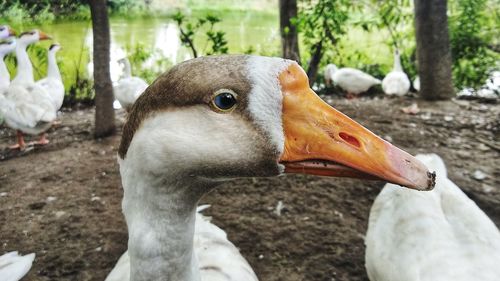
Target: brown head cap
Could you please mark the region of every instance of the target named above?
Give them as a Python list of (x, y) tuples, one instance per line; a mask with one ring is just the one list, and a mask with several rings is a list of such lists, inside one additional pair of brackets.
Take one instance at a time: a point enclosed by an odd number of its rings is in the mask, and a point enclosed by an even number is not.
[(157, 78), (134, 103), (124, 127), (121, 141), (118, 153), (121, 158), (124, 159), (134, 135), (144, 120), (153, 114), (174, 107), (191, 106), (201, 104), (209, 104), (215, 92), (220, 89), (230, 89), (238, 94), (238, 101), (240, 105), (236, 110), (242, 110), (248, 102), (247, 97), (251, 89), (251, 85), (247, 75), (246, 64), (249, 56), (241, 55), (223, 55), (197, 58), (179, 64)]

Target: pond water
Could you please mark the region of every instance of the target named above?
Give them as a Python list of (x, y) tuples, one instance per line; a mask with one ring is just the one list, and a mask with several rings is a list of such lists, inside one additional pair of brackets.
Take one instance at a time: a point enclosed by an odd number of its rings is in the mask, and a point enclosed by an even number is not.
[[(179, 37), (179, 30), (175, 22), (166, 17), (161, 18), (146, 18), (132, 19), (110, 18), (111, 40), (111, 72), (112, 80), (118, 79), (122, 70), (117, 64), (117, 60), (126, 56), (131, 49), (140, 44), (150, 51), (155, 50), (153, 55), (146, 63), (145, 67), (156, 65), (154, 60), (163, 59), (168, 59), (171, 65), (192, 57), (188, 49), (182, 46)], [(258, 54), (279, 55), (279, 23), (277, 14), (258, 11), (227, 11), (222, 14), (216, 14), (223, 20), (215, 25), (215, 29), (225, 31), (230, 53), (242, 53), (252, 47)], [(74, 81), (76, 69), (91, 76), (92, 68), (91, 54), (92, 46), (92, 27), (90, 21), (70, 22), (56, 22), (39, 26), (24, 25), (22, 31), (37, 28), (45, 32), (53, 37), (53, 42), (61, 43), (62, 49), (58, 54), (59, 63), (65, 82), (66, 87)], [(36, 76), (40, 76), (45, 73), (43, 63), (32, 57), (34, 66), (44, 69), (37, 69)], [(195, 37), (195, 43), (201, 51), (205, 45), (205, 41), (201, 31), (199, 36)], [(193, 12), (187, 19), (193, 21), (198, 17), (205, 14), (201, 12)], [(47, 48), (52, 42), (41, 42), (37, 44)], [(14, 66), (10, 65), (10, 69), (14, 72)]]

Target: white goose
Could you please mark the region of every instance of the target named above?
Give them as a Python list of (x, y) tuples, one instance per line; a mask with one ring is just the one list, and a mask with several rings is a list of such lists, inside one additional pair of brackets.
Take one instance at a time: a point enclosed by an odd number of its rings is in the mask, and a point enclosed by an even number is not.
[(400, 58), (399, 50), (396, 49), (394, 55), (394, 61), (393, 70), (386, 75), (382, 81), (382, 87), (384, 92), (389, 95), (396, 95), (401, 96), (407, 94), (410, 88), (410, 81), (406, 73), (403, 71), (401, 63)]
[(4, 39), (9, 37), (17, 35), (16, 34), (16, 32), (7, 25), (3, 25), (1, 26), (0, 27), (0, 39)]
[(1, 42), (0, 43), (0, 95), (4, 95), (3, 94), (9, 86), (10, 84), (10, 75), (6, 65), (4, 61), (5, 56), (15, 50), (16, 44), (16, 43), (15, 39), (8, 39)]
[(414, 192), (387, 184), (376, 199), (371, 209), (368, 230), (366, 237), (366, 267), (370, 281), (429, 281), (433, 280), (450, 281), (467, 281), (471, 280), (492, 281), (500, 280), (500, 233), (495, 225), (474, 202), (465, 195), (447, 176), (446, 168), (440, 157), (434, 154), (416, 156), (431, 169), (437, 171), (437, 178), (435, 190), (428, 192)]
[(413, 87), (414, 87), (416, 91), (420, 91), (420, 80), (419, 76), (416, 76), (416, 77), (413, 82)]
[(13, 149), (24, 149), (25, 145), (23, 133), (34, 134), (42, 134), (38, 144), (45, 144), (49, 141), (45, 138), (45, 131), (51, 126), (51, 122), (56, 118), (56, 109), (53, 104), (51, 95), (43, 88), (34, 82), (32, 65), (26, 51), (27, 46), (40, 40), (51, 39), (44, 33), (34, 29), (33, 31), (22, 33), (18, 39), (16, 48), (17, 68), (17, 74), (3, 95), (0, 95), (0, 110), (5, 119), (6, 124), (17, 131), (17, 144), (10, 147)]
[(16, 281), (21, 280), (21, 278), (27, 274), (31, 267), (36, 254), (32, 253), (25, 256), (19, 255), (17, 251), (12, 251), (0, 256), (0, 276), (2, 281)]
[(36, 84), (44, 88), (50, 95), (55, 108), (58, 110), (61, 108), (64, 98), (65, 91), (64, 86), (58, 65), (57, 66), (56, 54), (61, 48), (59, 44), (55, 43), (50, 46), (48, 52), (48, 62), (47, 77), (37, 81)]
[(327, 86), (331, 86), (332, 82), (336, 84), (341, 88), (347, 92), (348, 97), (352, 97), (361, 93), (366, 92), (370, 88), (381, 83), (381, 81), (370, 75), (360, 70), (352, 68), (340, 68), (339, 70), (335, 64), (328, 64), (325, 69), (325, 83)]
[(304, 173), (321, 175), (380, 178), (417, 189), (432, 189), (433, 177), (418, 160), (388, 143), (322, 101), (309, 87), (307, 76), (297, 63), (286, 59), (252, 56), (225, 56), (195, 58), (180, 64), (158, 78), (135, 102), (124, 127), (119, 152), (119, 160), (124, 195), (122, 206), (129, 233), (128, 249), (106, 280), (167, 280), (186, 281), (257, 280), (256, 276), (234, 245), (228, 241), (224, 232), (197, 214), (197, 204), (202, 196), (223, 182), (237, 177), (276, 176), (285, 173)]
[(125, 109), (129, 110), (135, 101), (144, 91), (149, 85), (140, 77), (132, 76), (131, 71), (131, 66), (129, 61), (127, 58), (123, 58), (118, 61), (123, 67), (124, 72), (123, 76), (113, 87), (114, 93), (116, 98), (119, 102)]

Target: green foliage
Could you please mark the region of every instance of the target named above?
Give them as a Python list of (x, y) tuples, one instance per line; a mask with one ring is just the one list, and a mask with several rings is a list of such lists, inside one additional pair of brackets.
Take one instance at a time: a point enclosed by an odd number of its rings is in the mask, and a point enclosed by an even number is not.
[(170, 60), (162, 56), (159, 50), (153, 50), (152, 48), (148, 48), (143, 44), (139, 43), (133, 46), (127, 46), (128, 58), (131, 64), (132, 71), (132, 75), (140, 77), (144, 79), (149, 83), (152, 83), (157, 77), (173, 65)]
[[(453, 68), (453, 76), (455, 84), (458, 88), (473, 87), (477, 87), (483, 84), (487, 78), (490, 70), (500, 58), (500, 54), (491, 48), (490, 45), (495, 35), (495, 29), (487, 28), (495, 24), (490, 22), (491, 16), (486, 6), (487, 0), (456, 0), (454, 4), (457, 11), (450, 19), (451, 46), (454, 63)], [(497, 23), (496, 32), (498, 32), (498, 21)]]
[(51, 22), (58, 18), (83, 19), (90, 19), (90, 14), (85, 0), (73, 1), (75, 0), (18, 0), (14, 1), (8, 0), (0, 0), (0, 7), (3, 7), (0, 11), (0, 18), (2, 18), (12, 22), (22, 22), (20, 21), (38, 23), (47, 22)]
[(347, 29), (347, 25), (346, 25), (351, 9), (356, 7), (349, 0), (320, 0), (316, 1), (308, 0), (299, 2), (299, 14), (297, 18), (291, 20), (292, 24), (296, 25), (304, 41), (305, 46), (310, 50), (320, 42), (323, 42), (325, 48), (335, 45), (342, 35), (346, 34)]
[[(198, 18), (194, 23), (186, 21), (186, 16), (179, 11), (171, 17), (177, 24), (179, 28), (181, 44), (188, 48), (189, 48), (195, 58), (202, 54), (212, 55), (215, 54), (224, 54), (228, 52), (227, 41), (225, 38), (226, 33), (224, 31), (214, 30), (214, 26), (222, 20), (219, 17), (209, 14), (203, 17)], [(204, 28), (206, 29), (208, 24), (208, 29), (203, 33), (206, 37), (205, 43), (202, 51), (200, 52), (195, 45), (195, 38), (200, 33), (202, 33)], [(210, 50), (206, 51), (208, 46), (210, 46)]]

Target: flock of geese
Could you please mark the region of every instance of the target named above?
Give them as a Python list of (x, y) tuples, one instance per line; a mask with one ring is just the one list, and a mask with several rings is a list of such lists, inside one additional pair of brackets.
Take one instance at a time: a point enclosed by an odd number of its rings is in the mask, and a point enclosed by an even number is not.
[[(26, 50), (28, 46), (42, 40), (47, 40), (52, 38), (38, 29), (22, 33), (16, 38), (13, 30), (7, 26), (0, 26), (0, 63), (0, 113), (7, 126), (17, 131), (17, 143), (9, 148), (23, 150), (27, 145), (24, 140), (24, 134), (40, 135), (39, 140), (28, 145), (46, 145), (49, 141), (46, 137), (46, 131), (56, 123), (57, 114), (63, 103), (65, 91), (63, 82), (56, 58), (56, 54), (62, 47), (58, 44), (53, 44), (49, 47), (47, 59), (48, 65), (46, 77), (35, 82), (32, 64)], [(131, 75), (130, 62), (125, 58), (120, 61), (124, 69), (124, 76), (113, 85), (115, 96), (121, 106), (128, 109), (142, 92), (147, 88), (148, 84), (142, 79)], [(11, 82), (9, 72), (4, 61), (5, 55), (14, 52), (17, 60), (17, 73)]]
[[(371, 281), (500, 280), (500, 233), (494, 224), (447, 176), (445, 165), (437, 155), (419, 155), (414, 157), (385, 141), (321, 100), (309, 87), (307, 76), (300, 66), (292, 61), (279, 58), (239, 55), (223, 55), (197, 58), (178, 64), (160, 77), (129, 107), (128, 118), (123, 130), (118, 156), (124, 196), (122, 206), (129, 233), (128, 248), (105, 280), (111, 281), (144, 280), (213, 281), (220, 280), (254, 281), (258, 278), (237, 248), (227, 238), (226, 233), (200, 214), (204, 206), (197, 207), (200, 198), (225, 181), (240, 177), (268, 177), (291, 173), (383, 180), (389, 182), (376, 199), (371, 210), (366, 238), (366, 268)], [(51, 84), (50, 79), (60, 79), (54, 70), (44, 83), (34, 82), (30, 63), (25, 51), (27, 44), (49, 37), (38, 31), (21, 34), (17, 40), (16, 55), (21, 69), (2, 95), (1, 107), (10, 99), (15, 109), (21, 101), (14, 98), (16, 94), (24, 95), (25, 112), (40, 111), (36, 122), (50, 123), (56, 118), (55, 109), (59, 105), (44, 87)], [(19, 280), (29, 271), (35, 256), (10, 252), (0, 257), (0, 280)], [(45, 105), (40, 106), (40, 99), (46, 99)]]
[[(382, 81), (358, 69), (346, 67), (340, 69), (334, 64), (328, 64), (325, 69), (324, 76), (326, 85), (330, 86), (334, 83), (345, 91), (347, 92), (347, 98), (352, 98), (361, 93), (365, 92), (372, 87), (376, 85), (382, 84), (382, 88), (385, 94), (401, 96), (405, 95), (409, 92), (411, 84), (407, 74), (403, 70), (400, 57), (399, 50), (396, 49), (394, 55), (394, 62), (392, 71), (387, 74)], [(413, 83), (413, 87), (418, 91), (420, 90), (420, 80), (417, 75)]]

